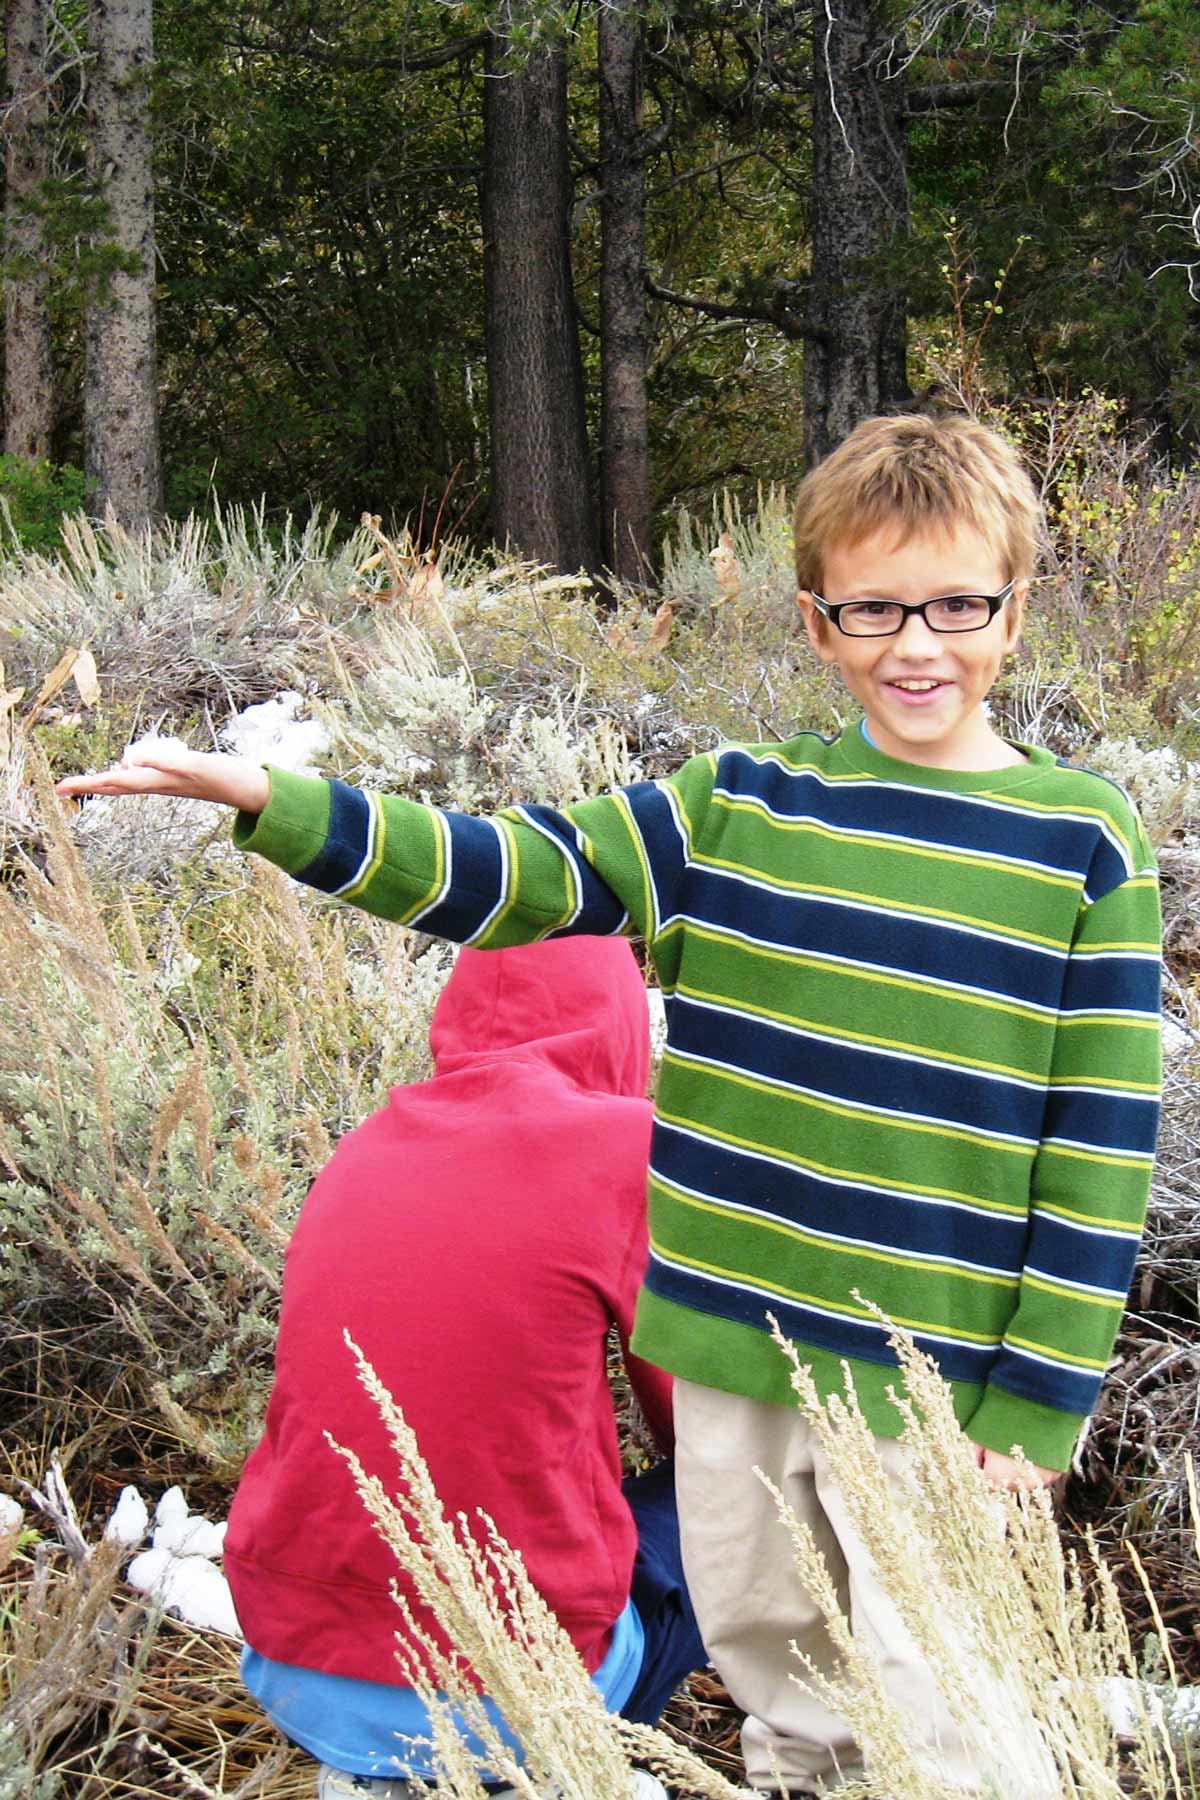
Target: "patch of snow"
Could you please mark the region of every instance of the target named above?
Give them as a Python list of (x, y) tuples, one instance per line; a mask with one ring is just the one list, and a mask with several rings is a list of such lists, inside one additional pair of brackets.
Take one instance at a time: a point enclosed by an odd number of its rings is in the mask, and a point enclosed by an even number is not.
[(116, 1505), (104, 1529), (104, 1539), (131, 1547), (141, 1542), (147, 1531), (149, 1516), (147, 1505), (136, 1486), (126, 1486), (122, 1490)]
[(216, 1558), (222, 1556), (227, 1526), (225, 1522), (217, 1524), (201, 1515), (191, 1515), (180, 1521), (158, 1526), (153, 1535), (153, 1548), (166, 1550), (175, 1555), (196, 1555), (208, 1558)]
[(0, 1534), (8, 1535), (19, 1531), (24, 1521), (24, 1510), (17, 1500), (11, 1496), (0, 1494)]
[(182, 739), (172, 735), (149, 732), (130, 742), (122, 753), (120, 760), (121, 766), (132, 766), (137, 760), (130, 755), (135, 750), (146, 750), (155, 751), (163, 749), (185, 751), (189, 748)]
[[(215, 1630), (236, 1638), (243, 1637), (227, 1579), (213, 1560), (222, 1554), (227, 1526), (199, 1514), (190, 1514), (182, 1489), (176, 1485), (162, 1494), (154, 1513), (155, 1525), (151, 1547), (133, 1558), (126, 1571), (126, 1580), (137, 1590), (155, 1596), (166, 1610), (199, 1630)], [(143, 1533), (148, 1519), (147, 1509), (136, 1489), (125, 1489), (105, 1535), (117, 1535), (111, 1530), (124, 1503), (132, 1517), (140, 1509)]]
[(633, 1772), (633, 1785), (630, 1795), (630, 1800), (667, 1800), (667, 1791), (659, 1780), (648, 1771), (637, 1769)]
[(1118, 1736), (1133, 1737), (1139, 1734), (1139, 1721), (1144, 1717), (1160, 1729), (1163, 1721), (1162, 1699), (1149, 1684), (1126, 1677), (1110, 1677), (1099, 1681), (1099, 1692), (1112, 1729)]
[(328, 753), (331, 743), (330, 732), (320, 721), (298, 717), (306, 704), (304, 696), (293, 690), (286, 690), (270, 700), (247, 707), (219, 730), (218, 740), (222, 748), (260, 763), (268, 763), (297, 774), (316, 774), (316, 761)]
[(188, 1513), (186, 1500), (181, 1487), (176, 1484), (165, 1491), (157, 1504), (154, 1514), (156, 1525), (162, 1527), (181, 1523), (186, 1520)]
[(175, 1555), (168, 1549), (150, 1548), (133, 1559), (126, 1572), (126, 1579), (131, 1586), (158, 1599), (166, 1611), (176, 1614), (185, 1622), (201, 1630), (215, 1630), (235, 1638), (242, 1638), (242, 1632), (226, 1577), (209, 1559), (198, 1555)]

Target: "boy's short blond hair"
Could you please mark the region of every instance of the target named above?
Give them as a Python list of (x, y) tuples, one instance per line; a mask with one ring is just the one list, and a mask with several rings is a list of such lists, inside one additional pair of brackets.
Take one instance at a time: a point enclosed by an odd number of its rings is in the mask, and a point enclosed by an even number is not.
[(1034, 569), (1042, 507), (1013, 445), (995, 431), (960, 413), (935, 416), (908, 414), (867, 418), (804, 479), (799, 489), (794, 512), (795, 567), (799, 588), (810, 591), (822, 587), (824, 554), (833, 543), (852, 545), (895, 523), (902, 543), (919, 531), (950, 532), (962, 525), (973, 527), (1004, 560), (1007, 580), (1028, 579)]

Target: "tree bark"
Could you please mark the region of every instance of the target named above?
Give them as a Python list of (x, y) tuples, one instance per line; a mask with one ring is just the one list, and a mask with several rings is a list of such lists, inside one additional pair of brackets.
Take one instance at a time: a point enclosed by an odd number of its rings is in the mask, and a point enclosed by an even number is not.
[(89, 45), (93, 59), (88, 99), (89, 167), (95, 190), (108, 208), (109, 244), (123, 253), (123, 266), (95, 277), (89, 298), (86, 335), (85, 421), (85, 467), (92, 489), (92, 502), (99, 510), (110, 506), (123, 524), (136, 526), (149, 520), (161, 507), (156, 348), (154, 199), (149, 101), (153, 50), (151, 0), (90, 0)]
[(5, 176), (5, 254), (9, 266), (5, 286), (5, 346), (4, 443), (8, 454), (34, 459), (48, 455), (53, 409), (50, 334), (46, 299), (47, 277), (44, 236), (38, 204), (48, 172), (49, 83), (46, 62), (45, 0), (8, 0), (6, 19), (7, 94)]
[(571, 277), (566, 58), (561, 46), (537, 47), (523, 61), (509, 60), (506, 32), (517, 17), (519, 0), (510, 0), (502, 9), (488, 53), (484, 100), (483, 216), (485, 305), (491, 447), (492, 521), (496, 536), (532, 558), (568, 571), (598, 567), (588, 454), (582, 367)]
[(814, 13), (811, 238), (812, 271), (808, 295), (804, 392), (804, 455), (809, 468), (826, 456), (864, 418), (910, 398), (906, 370), (906, 297), (900, 269), (888, 258), (905, 243), (909, 222), (902, 77), (882, 78), (878, 59), (889, 35), (875, 0), (815, 0)]
[(645, 580), (649, 567), (650, 541), (648, 401), (646, 379), (647, 347), (644, 253), (644, 152), (642, 125), (641, 25), (634, 0), (604, 0), (599, 9), (600, 147), (602, 172), (601, 217), (601, 452), (602, 550), (607, 566), (623, 581)]

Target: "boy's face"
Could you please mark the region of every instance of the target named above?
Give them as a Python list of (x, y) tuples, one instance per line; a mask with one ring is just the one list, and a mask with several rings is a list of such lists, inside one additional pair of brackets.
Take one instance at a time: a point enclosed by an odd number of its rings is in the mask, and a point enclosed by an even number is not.
[[(982, 630), (935, 632), (920, 615), (907, 615), (898, 634), (874, 637), (847, 636), (821, 614), (807, 590), (797, 596), (811, 644), (824, 662), (837, 665), (849, 690), (863, 706), (872, 739), (885, 754), (925, 766), (979, 771), (1019, 760), (992, 729), (983, 705), (1005, 658), (1018, 642), (1028, 583), (1021, 580), (994, 618)], [(979, 532), (964, 524), (948, 534), (917, 534), (900, 543), (895, 529), (884, 529), (857, 543), (832, 545), (824, 555), (823, 597), (830, 605), (860, 600), (890, 600), (912, 605), (948, 595), (994, 595), (1006, 586), (1007, 570)]]

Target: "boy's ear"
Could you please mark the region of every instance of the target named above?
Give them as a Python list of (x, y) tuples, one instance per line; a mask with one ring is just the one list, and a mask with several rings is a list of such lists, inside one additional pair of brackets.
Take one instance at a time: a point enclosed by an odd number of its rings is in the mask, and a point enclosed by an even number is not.
[(801, 612), (807, 637), (811, 646), (820, 659), (827, 664), (835, 661), (836, 657), (832, 642), (832, 630), (826, 617), (820, 612), (809, 590), (801, 589), (797, 595), (797, 603)]
[(1015, 582), (1008, 604), (1004, 607), (1005, 621), (1006, 648), (1009, 652), (1016, 648), (1020, 640), (1031, 583), (1026, 579)]

